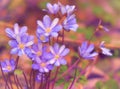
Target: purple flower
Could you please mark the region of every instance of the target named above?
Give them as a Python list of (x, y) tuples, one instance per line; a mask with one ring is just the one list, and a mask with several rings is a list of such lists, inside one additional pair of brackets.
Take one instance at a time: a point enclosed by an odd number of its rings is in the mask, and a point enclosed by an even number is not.
[(49, 37), (44, 35), (44, 34), (35, 33), (37, 34), (38, 41), (41, 43), (42, 42), (48, 42), (49, 41)]
[(81, 46), (79, 47), (78, 48), (79, 53), (82, 58), (87, 59), (94, 59), (96, 55), (97, 57), (98, 53), (96, 52), (94, 52), (94, 46), (95, 45), (91, 44), (89, 46), (87, 42), (83, 42)]
[(59, 1), (58, 3), (60, 6), (61, 13), (64, 15), (65, 14), (70, 15), (74, 12), (75, 8), (75, 5), (69, 6), (71, 5), (65, 5), (67, 6), (62, 5)]
[(30, 46), (34, 43), (33, 41), (34, 37), (33, 36), (29, 36), (26, 34), (20, 36), (20, 41), (12, 40), (9, 41), (9, 45), (12, 47), (11, 54), (18, 54), (20, 57), (23, 53), (24, 54), (25, 47), (26, 48)]
[(69, 30), (76, 31), (78, 27), (78, 25), (76, 21), (75, 15), (73, 14), (74, 15), (67, 16), (67, 17), (63, 22), (63, 28), (67, 31), (71, 31)]
[(14, 70), (16, 65), (14, 60), (12, 59), (8, 60), (7, 58), (5, 61), (1, 62), (1, 65), (3, 72), (7, 72), (5, 73), (12, 72)]
[[(50, 62), (44, 59), (39, 58), (41, 57), (38, 58), (37, 56), (37, 60), (36, 58), (35, 63), (32, 64), (32, 68), (36, 70), (39, 70), (39, 72), (43, 73), (46, 72), (50, 72), (48, 71), (52, 70), (53, 66), (49, 63)], [(46, 56), (47, 56), (47, 55), (46, 54)]]
[[(39, 19), (37, 22), (38, 26), (37, 30), (37, 34), (42, 34), (47, 37), (50, 36), (57, 37), (58, 36), (58, 32), (62, 29), (62, 26), (58, 24), (59, 20), (58, 18), (55, 18), (52, 22), (49, 16), (47, 15), (46, 14), (43, 18), (43, 22), (42, 23)], [(38, 38), (39, 38), (39, 37), (38, 36)], [(44, 38), (44, 37), (43, 36), (43, 38)]]
[(34, 44), (33, 43), (32, 48), (29, 48), (25, 49), (25, 53), (27, 54), (30, 59), (34, 60), (38, 57), (44, 56), (42, 55), (44, 54), (46, 50), (46, 46), (42, 46), (42, 44), (40, 43), (36, 44)]
[(109, 32), (109, 29), (104, 26), (100, 25), (97, 27), (101, 30), (105, 30), (103, 31)]
[(18, 23), (14, 24), (14, 31), (10, 28), (6, 28), (6, 32), (8, 36), (9, 37), (13, 39), (16, 39), (18, 42), (20, 40), (20, 36), (24, 34), (26, 34), (27, 30), (27, 28), (28, 27), (24, 26), (20, 28), (19, 29), (19, 25), (17, 24)]
[(102, 52), (102, 54), (109, 56), (112, 56), (112, 52), (111, 54), (110, 49), (105, 48), (104, 43), (106, 42), (102, 41), (100, 45), (100, 48)]
[(46, 11), (51, 14), (55, 14), (58, 13), (59, 9), (59, 5), (58, 4), (54, 4), (52, 5), (51, 3), (47, 3), (47, 9), (44, 9), (44, 11)]
[(60, 47), (59, 48), (59, 44), (55, 43), (53, 47), (51, 45), (50, 50), (53, 55), (53, 58), (50, 60), (49, 61), (50, 64), (54, 64), (56, 66), (60, 66), (61, 64), (64, 65), (67, 63), (64, 57), (68, 54), (70, 50), (67, 48), (65, 48), (65, 45), (63, 45)]

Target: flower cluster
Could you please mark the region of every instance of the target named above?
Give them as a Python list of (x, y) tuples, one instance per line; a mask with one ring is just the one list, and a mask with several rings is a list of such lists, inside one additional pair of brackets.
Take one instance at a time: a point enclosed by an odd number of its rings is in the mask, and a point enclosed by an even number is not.
[[(36, 35), (35, 37), (28, 34), (27, 32), (27, 28), (26, 26), (22, 26), (21, 29), (17, 23), (15, 24), (14, 25), (13, 29), (9, 28), (6, 28), (5, 32), (6, 30), (7, 35), (10, 39), (10, 41), (8, 43), (12, 49), (11, 49), (10, 53), (18, 56), (18, 57), (23, 55), (24, 53), (32, 62), (31, 67), (35, 72), (36, 81), (37, 80), (42, 82), (42, 81), (46, 80), (46, 75), (47, 75), (55, 68), (53, 67), (58, 67), (62, 65), (66, 65), (67, 63), (65, 56), (66, 57), (70, 51), (70, 49), (66, 47), (63, 40), (61, 44), (58, 44), (58, 40), (56, 40), (59, 35), (60, 37), (61, 33), (63, 38), (64, 36), (64, 30), (68, 32), (72, 30), (72, 31), (76, 31), (78, 27), (78, 26), (74, 12), (75, 10), (75, 6), (66, 5), (62, 5), (59, 1), (58, 3), (52, 5), (51, 3), (47, 3), (47, 9), (44, 9), (44, 11), (48, 11), (47, 12), (52, 15), (46, 15), (44, 16), (42, 22), (41, 20), (37, 20), (37, 26)], [(94, 44), (90, 44), (90, 42), (84, 41), (78, 48), (78, 53), (80, 57), (81, 58), (85, 59), (90, 60), (96, 59), (100, 52), (103, 54), (108, 56), (112, 56), (112, 54), (108, 48), (105, 48), (104, 43), (105, 42), (101, 42), (101, 43), (99, 46), (100, 51), (101, 52), (96, 51)], [(17, 59), (16, 62), (12, 59), (8, 60), (6, 60), (2, 62), (0, 62), (1, 65), (0, 66), (3, 71), (8, 73), (14, 71), (17, 67)], [(102, 24), (99, 28), (99, 29), (103, 29), (106, 31), (108, 31), (108, 29), (103, 27)], [(38, 39), (37, 40), (37, 42), (34, 41), (34, 38)], [(50, 39), (54, 37), (54, 38), (57, 38), (53, 40)], [(47, 81), (49, 81), (49, 78), (47, 78)], [(62, 33), (63, 31), (63, 35)]]

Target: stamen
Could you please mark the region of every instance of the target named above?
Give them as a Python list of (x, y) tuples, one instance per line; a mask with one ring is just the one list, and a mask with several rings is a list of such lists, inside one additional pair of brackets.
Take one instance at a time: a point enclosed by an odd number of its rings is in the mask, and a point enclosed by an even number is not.
[(37, 56), (41, 56), (43, 54), (39, 51), (35, 54), (37, 54)]
[(24, 47), (24, 44), (20, 43), (22, 44), (19, 44), (19, 48), (22, 49), (24, 49), (25, 45)]
[(45, 63), (41, 63), (40, 65), (41, 67), (45, 67), (47, 65)]
[(57, 60), (60, 56), (59, 55), (55, 55), (55, 59)]
[(46, 33), (50, 33), (51, 31), (50, 27), (49, 29), (48, 27), (46, 30)]

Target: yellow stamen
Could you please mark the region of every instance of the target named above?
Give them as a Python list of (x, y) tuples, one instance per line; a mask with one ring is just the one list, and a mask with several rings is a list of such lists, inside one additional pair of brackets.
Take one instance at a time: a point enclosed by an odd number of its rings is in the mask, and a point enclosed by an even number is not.
[(43, 54), (39, 51), (35, 54), (37, 54), (37, 56), (41, 56)]
[(41, 67), (45, 67), (47, 65), (45, 63), (41, 63), (40, 65)]
[(22, 44), (19, 44), (19, 48), (22, 49), (24, 49), (25, 45), (24, 47), (24, 44), (20, 43)]
[(99, 29), (103, 29), (103, 26), (101, 25), (99, 25)]
[(43, 40), (41, 41), (45, 40), (45, 36), (43, 35), (41, 35), (40, 38), (40, 40)]
[(49, 29), (48, 27), (46, 30), (46, 33), (50, 33), (51, 31), (50, 27)]
[(55, 55), (55, 59), (57, 60), (60, 56), (59, 55)]
[(7, 70), (11, 71), (10, 70), (12, 69), (11, 66), (8, 65), (7, 68)]

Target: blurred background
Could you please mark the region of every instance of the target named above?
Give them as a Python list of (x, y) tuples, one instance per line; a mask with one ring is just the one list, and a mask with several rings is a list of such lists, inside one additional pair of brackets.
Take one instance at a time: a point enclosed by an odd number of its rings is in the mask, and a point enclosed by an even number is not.
[[(9, 58), (9, 52), (8, 39), (5, 33), (5, 28), (8, 27), (12, 28), (14, 24), (15, 23), (19, 23), (20, 27), (24, 25), (28, 26), (28, 32), (31, 34), (35, 34), (36, 28), (37, 27), (36, 20), (42, 20), (42, 17), (47, 14), (46, 12), (41, 9), (46, 9), (46, 3), (50, 2), (51, 3), (57, 3), (58, 1), (65, 5), (67, 4), (76, 6), (76, 10), (75, 12), (79, 26), (79, 27), (76, 33), (71, 31), (68, 35), (67, 33), (66, 36), (65, 40), (71, 43), (79, 43), (90, 38), (93, 34), (99, 22), (99, 20), (102, 20), (102, 25), (106, 27), (111, 31), (107, 32), (103, 31), (98, 32), (92, 41), (94, 43), (98, 43), (102, 41), (106, 41), (106, 45), (107, 47), (112, 49), (113, 56), (111, 57), (106, 57), (103, 55), (101, 55), (101, 60), (99, 60), (97, 64), (94, 67), (92, 73), (87, 76), (87, 81), (83, 76), (82, 78), (78, 84), (77, 84), (75, 89), (120, 89), (120, 49), (119, 51), (120, 45), (120, 0), (0, 0), (0, 56), (0, 60), (4, 60), (4, 58)], [(75, 53), (70, 54), (74, 57), (78, 56)], [(58, 82), (58, 87), (62, 83)], [(67, 59), (71, 60), (71, 57)], [(65, 86), (67, 85), (63, 85), (63, 87)]]

